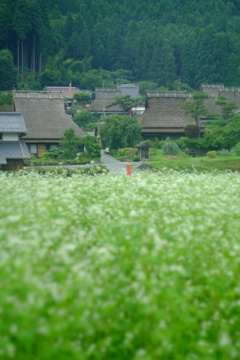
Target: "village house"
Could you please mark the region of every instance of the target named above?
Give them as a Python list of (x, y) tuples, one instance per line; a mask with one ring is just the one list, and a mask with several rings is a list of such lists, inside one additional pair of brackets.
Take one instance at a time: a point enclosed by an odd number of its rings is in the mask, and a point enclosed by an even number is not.
[(35, 92), (31, 91), (27, 92), (17, 91), (13, 91), (13, 98), (15, 111), (20, 112), (23, 116), (25, 120), (28, 133), (23, 138), (28, 147), (29, 153), (33, 156), (41, 157), (46, 152), (58, 145), (64, 135), (65, 130), (72, 128), (74, 131), (76, 136), (84, 137), (85, 133), (73, 121), (65, 112), (64, 105), (64, 98), (62, 92)]
[[(201, 91), (208, 95), (206, 99), (204, 99), (204, 106), (208, 109), (210, 113), (213, 113), (219, 115), (221, 114), (221, 106), (220, 106), (215, 103), (218, 97), (223, 95), (226, 99), (227, 103), (235, 103), (239, 111), (240, 107), (240, 88), (238, 87), (225, 87), (224, 85), (220, 84), (210, 85), (212, 84), (202, 84), (201, 87)], [(202, 116), (200, 118), (202, 122), (209, 121), (213, 119)]]
[[(185, 129), (186, 125), (195, 123), (194, 121), (190, 116), (186, 114), (185, 110), (181, 109), (180, 106), (186, 101), (192, 101), (192, 95), (188, 93), (184, 92), (148, 92), (146, 102), (146, 109), (140, 119), (141, 120), (142, 134), (143, 139), (149, 139), (153, 140), (157, 138), (161, 140), (165, 140), (166, 138), (175, 139), (182, 137), (185, 133)], [(201, 132), (205, 131), (203, 125), (200, 130)]]
[(24, 160), (29, 158), (29, 155), (27, 147), (25, 143), (22, 139), (23, 136), (26, 135), (27, 131), (24, 119), (22, 114), (14, 112), (0, 112), (0, 170), (18, 170), (22, 168), (24, 164)]
[(112, 103), (116, 100), (116, 97), (121, 96), (121, 92), (120, 89), (116, 88), (96, 88), (95, 91), (95, 98), (93, 102), (90, 105), (88, 109), (90, 112), (94, 112), (101, 116), (116, 114), (125, 114), (125, 112), (121, 106), (117, 105), (107, 106)]
[(108, 106), (115, 101), (117, 97), (124, 95), (129, 95), (133, 98), (137, 98), (140, 96), (138, 86), (134, 84), (122, 84), (117, 87), (113, 88), (95, 88), (95, 99), (90, 105), (88, 109), (91, 112), (97, 112), (100, 116), (104, 115), (121, 114), (129, 114), (131, 110), (131, 107), (125, 111), (120, 105), (116, 105)]

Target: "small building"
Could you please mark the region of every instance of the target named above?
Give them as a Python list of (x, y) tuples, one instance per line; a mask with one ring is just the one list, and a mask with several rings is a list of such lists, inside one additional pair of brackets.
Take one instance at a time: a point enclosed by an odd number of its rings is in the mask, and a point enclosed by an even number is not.
[(30, 158), (27, 147), (25, 143), (22, 139), (23, 136), (26, 135), (27, 131), (25, 123), (23, 116), (19, 113), (13, 112), (0, 112), (0, 170), (18, 170), (22, 168), (24, 164), (24, 159)]
[(150, 149), (151, 145), (146, 141), (143, 141), (138, 144), (134, 146), (138, 149), (138, 151), (137, 155), (139, 156), (140, 160), (140, 161), (149, 160), (150, 160)]

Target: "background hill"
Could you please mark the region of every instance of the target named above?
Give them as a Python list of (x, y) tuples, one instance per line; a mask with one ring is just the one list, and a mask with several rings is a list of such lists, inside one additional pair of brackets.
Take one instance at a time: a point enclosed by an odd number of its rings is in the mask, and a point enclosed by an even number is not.
[(18, 88), (41, 88), (47, 85), (66, 85), (70, 82), (75, 86), (82, 88), (91, 88), (104, 85), (110, 86), (123, 81), (150, 81), (159, 87), (176, 88), (178, 80), (196, 89), (202, 83), (223, 83), (227, 86), (238, 86), (240, 82), (240, 0), (232, 0), (225, 2), (221, 0), (147, 0), (141, 1), (135, 0), (75, 0), (0, 0), (0, 50), (9, 49), (13, 56), (13, 61), (18, 73)]

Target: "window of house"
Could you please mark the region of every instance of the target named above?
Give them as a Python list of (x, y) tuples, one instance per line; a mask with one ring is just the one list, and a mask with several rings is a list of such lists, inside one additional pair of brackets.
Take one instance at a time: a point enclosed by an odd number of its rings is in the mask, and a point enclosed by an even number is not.
[(37, 154), (37, 144), (27, 144), (28, 148), (30, 154)]

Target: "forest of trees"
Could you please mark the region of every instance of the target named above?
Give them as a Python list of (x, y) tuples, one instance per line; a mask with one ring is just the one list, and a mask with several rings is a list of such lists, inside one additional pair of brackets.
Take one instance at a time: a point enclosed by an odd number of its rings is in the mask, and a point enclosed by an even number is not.
[(66, 86), (70, 82), (76, 87), (93, 89), (97, 86), (112, 86), (120, 82), (139, 82), (148, 81), (149, 86), (172, 88), (177, 86), (175, 82), (188, 84), (192, 89), (198, 89), (201, 83), (222, 83), (227, 86), (239, 86), (240, 79), (240, 0), (234, 0), (125, 0), (6, 0), (0, 0), (0, 65), (2, 57), (8, 58), (7, 49), (12, 55), (12, 61), (16, 69), (16, 81), (9, 81), (9, 87), (40, 89), (48, 85)]

